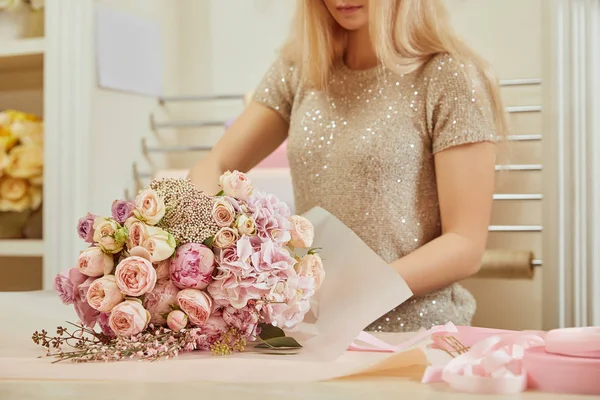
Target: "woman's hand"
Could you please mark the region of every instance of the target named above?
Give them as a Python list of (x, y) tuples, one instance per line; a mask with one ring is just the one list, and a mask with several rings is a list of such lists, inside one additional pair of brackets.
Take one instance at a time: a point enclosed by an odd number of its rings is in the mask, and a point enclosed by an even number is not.
[(227, 170), (237, 170), (243, 172), (247, 172), (280, 146), (287, 137), (289, 126), (286, 120), (274, 110), (256, 102), (251, 102), (241, 115), (226, 132), (207, 156), (195, 164), (190, 171), (189, 177), (199, 190), (210, 192), (218, 192), (218, 178)]

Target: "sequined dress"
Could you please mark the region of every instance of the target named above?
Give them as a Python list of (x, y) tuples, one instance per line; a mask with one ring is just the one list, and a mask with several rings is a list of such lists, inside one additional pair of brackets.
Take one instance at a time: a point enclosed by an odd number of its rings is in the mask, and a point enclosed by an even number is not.
[[(434, 167), (434, 154), (457, 145), (485, 141), (493, 141), (495, 137), (489, 102), (474, 67), (441, 54), (434, 57), (418, 70), (406, 75), (399, 75), (382, 67), (357, 71), (341, 65), (333, 71), (326, 91), (316, 91), (305, 85), (297, 70), (283, 59), (276, 60), (255, 91), (254, 100), (274, 109), (289, 122), (288, 154), (294, 190), (296, 213), (302, 213), (318, 205), (332, 213), (348, 226), (386, 262), (391, 262), (408, 254), (441, 235), (440, 215)], [(367, 329), (381, 331), (414, 331), (451, 321), (458, 325), (469, 325), (476, 308), (475, 300), (469, 292), (457, 283), (423, 296), (410, 299), (371, 324)]]

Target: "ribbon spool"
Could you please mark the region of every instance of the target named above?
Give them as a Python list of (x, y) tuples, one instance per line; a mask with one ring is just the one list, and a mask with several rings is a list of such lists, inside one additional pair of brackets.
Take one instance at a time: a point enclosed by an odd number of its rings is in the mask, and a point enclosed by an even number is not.
[(474, 276), (478, 278), (509, 279), (533, 279), (534, 275), (534, 254), (530, 251), (499, 249), (496, 250), (487, 250), (484, 254), (480, 271)]

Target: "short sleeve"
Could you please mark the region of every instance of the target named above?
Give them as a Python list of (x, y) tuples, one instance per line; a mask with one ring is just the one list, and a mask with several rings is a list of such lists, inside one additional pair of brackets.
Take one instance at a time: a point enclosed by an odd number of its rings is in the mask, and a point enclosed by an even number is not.
[(496, 132), (492, 108), (492, 102), (481, 74), (474, 65), (459, 61), (448, 55), (436, 55), (425, 67), (424, 78), (427, 82), (427, 106), (428, 128), (431, 139), (433, 153), (437, 153), (452, 147), (460, 145), (481, 142), (496, 142)]
[(256, 89), (253, 96), (253, 100), (277, 111), (289, 123), (296, 92), (297, 82), (297, 72), (294, 66), (282, 58), (278, 58), (271, 66)]

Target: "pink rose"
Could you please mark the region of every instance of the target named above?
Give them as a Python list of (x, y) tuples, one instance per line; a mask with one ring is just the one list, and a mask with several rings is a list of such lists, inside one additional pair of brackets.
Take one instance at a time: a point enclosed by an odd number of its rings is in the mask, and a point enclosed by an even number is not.
[(123, 224), (125, 223), (127, 219), (133, 216), (133, 209), (135, 208), (135, 204), (133, 202), (122, 200), (114, 200), (112, 206), (111, 210), (112, 212), (112, 216), (118, 223)]
[(68, 305), (73, 304), (78, 298), (79, 293), (78, 290), (78, 286), (82, 284), (88, 277), (79, 272), (75, 267), (67, 271), (57, 275), (56, 275), (53, 286), (63, 304)]
[(94, 281), (88, 289), (86, 298), (88, 303), (92, 308), (105, 313), (110, 311), (118, 304), (122, 302), (125, 296), (120, 290), (116, 282), (115, 276), (111, 275), (107, 275)]
[(100, 312), (94, 309), (87, 303), (86, 299), (77, 299), (74, 304), (74, 308), (79, 318), (83, 325), (89, 328), (93, 328), (95, 325), (100, 315)]
[(157, 193), (151, 189), (144, 189), (135, 199), (135, 204), (134, 215), (140, 220), (152, 226), (158, 224), (165, 214), (166, 208), (163, 199), (159, 197)]
[(86, 299), (89, 288), (91, 285), (97, 278), (88, 277), (83, 283), (78, 286), (78, 290), (79, 296), (82, 299)]
[(202, 334), (198, 337), (197, 341), (197, 345), (198, 349), (204, 350), (208, 350), (215, 342), (219, 340), (222, 336), (229, 328), (227, 324), (223, 319), (222, 313), (218, 312), (210, 316), (206, 323), (202, 327)]
[(229, 203), (226, 199), (222, 198), (217, 198), (213, 205), (212, 212), (212, 216), (214, 220), (219, 227), (231, 227), (235, 219), (235, 211), (231, 203)]
[(156, 271), (150, 261), (141, 257), (136, 256), (132, 256), (121, 261), (118, 265), (115, 272), (116, 284), (123, 293), (129, 296), (136, 297), (140, 296), (153, 290), (157, 280)]
[(244, 173), (237, 171), (232, 172), (228, 171), (220, 177), (220, 185), (225, 195), (230, 196), (243, 201), (249, 198), (249, 197), (253, 192), (253, 188), (251, 182)]
[(157, 277), (157, 282), (158, 282), (171, 279), (170, 278), (170, 273), (171, 259), (167, 259), (155, 264), (155, 266)]
[(175, 285), (181, 289), (191, 288), (196, 289), (205, 289), (212, 280), (212, 276), (215, 266), (215, 259), (214, 254), (211, 249), (204, 245), (195, 243), (187, 243), (177, 249), (175, 257), (171, 262), (170, 269), (170, 273), (171, 279)]
[(138, 334), (146, 329), (150, 320), (150, 315), (148, 311), (144, 309), (140, 301), (136, 300), (128, 300), (120, 303), (112, 309), (109, 319), (109, 325), (118, 337), (130, 337)]
[(89, 244), (93, 243), (94, 230), (93, 226), (96, 216), (90, 213), (87, 214), (87, 215), (79, 219), (77, 229), (79, 237)]
[(126, 242), (127, 248), (131, 250), (136, 247), (141, 246), (147, 237), (147, 225), (143, 222), (134, 217), (128, 218), (125, 223), (125, 227), (128, 229), (128, 238)]
[(319, 289), (325, 277), (325, 272), (323, 264), (321, 259), (318, 254), (308, 254), (301, 258), (300, 262), (295, 267), (297, 272), (300, 277), (306, 277), (314, 279), (315, 290)]
[(213, 303), (211, 298), (205, 293), (196, 289), (184, 289), (178, 293), (177, 298), (179, 306), (188, 316), (191, 323), (196, 326), (201, 327), (208, 319), (212, 311), (212, 307)]
[(106, 254), (103, 251), (100, 247), (89, 247), (80, 253), (77, 264), (77, 269), (83, 274), (90, 277), (98, 277), (110, 273), (114, 266), (114, 261), (112, 255)]
[(306, 248), (311, 247), (314, 239), (314, 227), (310, 221), (302, 216), (295, 215), (289, 218), (292, 226), (291, 233), (291, 237), (290, 244), (297, 248)]
[(250, 340), (254, 340), (256, 336), (259, 317), (257, 310), (252, 306), (248, 306), (241, 309), (237, 309), (233, 307), (228, 307), (223, 310), (223, 320), (230, 326), (236, 329), (245, 337), (249, 338)]
[(213, 247), (222, 248), (230, 247), (234, 245), (238, 239), (238, 235), (237, 231), (231, 228), (221, 228), (215, 235), (213, 243)]
[(182, 311), (178, 310), (174, 310), (169, 313), (167, 317), (167, 324), (171, 330), (175, 332), (179, 332), (187, 326), (188, 320), (188, 316)]
[(114, 338), (116, 336), (114, 332), (110, 326), (109, 323), (110, 314), (108, 313), (102, 313), (99, 315), (98, 322), (99, 326), (101, 330), (104, 335), (110, 338)]
[(167, 322), (165, 316), (170, 312), (177, 303), (177, 295), (179, 290), (169, 279), (164, 281), (159, 281), (156, 285), (153, 290), (145, 295), (143, 305), (150, 312), (151, 318), (151, 323), (155, 325), (163, 325)]

